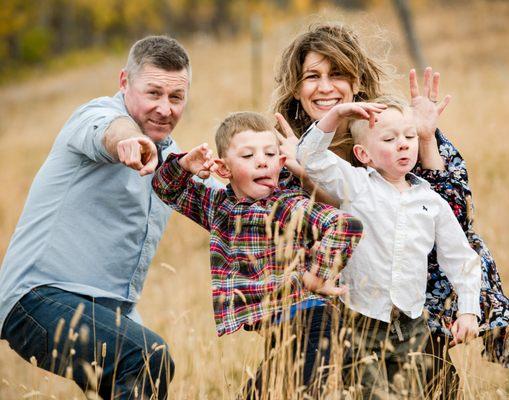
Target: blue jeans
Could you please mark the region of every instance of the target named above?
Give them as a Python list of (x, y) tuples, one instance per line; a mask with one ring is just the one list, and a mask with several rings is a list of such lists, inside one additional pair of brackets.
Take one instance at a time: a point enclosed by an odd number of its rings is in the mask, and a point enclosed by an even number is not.
[(96, 299), (46, 286), (42, 286), (32, 290), (17, 303), (6, 318), (1, 335), (20, 356), (42, 368), (62, 376), (70, 377), (85, 391), (91, 390), (98, 393), (104, 399), (123, 399), (146, 398), (166, 399), (167, 395), (167, 388), (174, 372), (174, 365), (169, 353), (167, 345), (161, 337), (123, 315), (129, 311), (126, 304), (109, 299)]
[[(241, 397), (247, 400), (257, 400), (269, 397), (270, 383), (273, 378), (269, 375), (283, 373), (279, 368), (284, 367), (285, 363), (289, 365), (295, 365), (299, 362), (298, 374), (296, 369), (291, 368), (290, 379), (294, 378), (293, 386), (304, 386), (307, 398), (318, 398), (322, 392), (323, 387), (328, 375), (328, 369), (319, 372), (320, 366), (329, 364), (332, 315), (332, 309), (325, 305), (316, 305), (312, 307), (296, 311), (291, 320), (286, 323), (274, 324), (270, 333), (266, 338), (265, 351), (265, 358), (256, 373), (255, 377), (248, 380), (243, 389)], [(275, 358), (274, 354), (283, 354), (288, 351), (283, 357), (287, 357), (287, 362), (282, 362), (280, 358)], [(282, 387), (282, 393), (278, 394), (283, 398), (289, 398), (290, 394)], [(291, 341), (289, 347), (287, 342), (290, 335), (295, 335), (295, 340)]]

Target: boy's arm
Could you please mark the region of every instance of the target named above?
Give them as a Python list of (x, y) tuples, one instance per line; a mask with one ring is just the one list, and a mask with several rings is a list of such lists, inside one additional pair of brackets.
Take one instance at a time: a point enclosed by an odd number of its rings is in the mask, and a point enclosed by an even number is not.
[(212, 188), (205, 185), (192, 179), (193, 173), (185, 170), (179, 161), (187, 154), (170, 154), (166, 160), (156, 172), (152, 181), (152, 185), (155, 192), (162, 201), (169, 205), (177, 211), (196, 222), (206, 229), (210, 231), (210, 223), (214, 211), (223, 198), (224, 190)]
[(313, 259), (312, 262), (313, 268), (310, 269), (315, 275), (326, 280), (336, 277), (340, 270), (342, 270), (346, 265), (359, 241), (362, 236), (363, 228), (362, 222), (358, 219), (348, 214), (341, 212), (335, 208), (321, 203), (315, 203), (308, 199), (304, 199), (296, 208), (303, 207), (304, 212), (303, 221), (305, 225), (304, 235), (307, 235), (306, 241), (311, 248), (310, 255)]
[(310, 179), (327, 192), (332, 197), (341, 201), (352, 201), (363, 186), (367, 179), (366, 169), (356, 168), (332, 152), (328, 148), (334, 136), (334, 132), (325, 132), (318, 127), (317, 124), (313, 124), (303, 136), (299, 143), (297, 151), (297, 159), (300, 164), (304, 166), (306, 172)]
[(452, 284), (458, 296), (458, 314), (473, 314), (480, 317), (481, 313), (480, 306), (481, 272), (481, 268), (479, 256), (470, 246), (465, 235), (448, 204), (441, 199), (440, 203), (441, 207), (440, 212), (435, 223), (435, 238), (438, 263)]

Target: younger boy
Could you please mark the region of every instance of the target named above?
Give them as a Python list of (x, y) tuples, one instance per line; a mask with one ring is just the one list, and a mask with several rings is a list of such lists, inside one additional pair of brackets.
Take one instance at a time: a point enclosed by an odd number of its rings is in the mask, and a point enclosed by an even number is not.
[[(318, 289), (327, 280), (324, 290), (335, 295), (343, 293), (342, 288), (335, 287), (330, 281), (350, 257), (362, 233), (362, 226), (358, 219), (351, 217), (328, 205), (313, 202), (297, 183), (289, 180), (280, 185), (280, 173), (286, 158), (280, 154), (277, 136), (271, 124), (262, 115), (251, 112), (242, 112), (231, 115), (222, 122), (216, 133), (216, 142), (219, 159), (213, 160), (206, 143), (185, 154), (171, 154), (154, 176), (153, 189), (163, 201), (210, 231), (210, 243), (214, 314), (218, 336), (232, 333), (243, 327), (249, 330), (258, 330), (263, 322), (277, 324), (284, 320), (296, 320), (298, 315), (305, 318), (293, 326), (297, 339), (291, 342), (293, 355), (301, 351), (305, 352), (300, 384), (310, 385), (319, 362), (328, 362), (328, 353), (321, 339), (331, 333), (324, 298), (301, 288), (301, 274), (309, 275), (311, 270), (319, 279)], [(213, 172), (230, 181), (226, 189), (210, 188), (192, 179), (193, 174), (203, 178)], [(262, 384), (269, 381), (265, 370), (259, 369), (255, 384), (257, 394), (251, 393), (254, 399), (268, 389)], [(271, 347), (279, 340), (272, 338)]]
[[(418, 155), (418, 141), (411, 108), (388, 98), (375, 100), (389, 107), (378, 116), (378, 121), (372, 129), (365, 120), (352, 121), (350, 128), (354, 142), (353, 154), (367, 168), (356, 168), (328, 150), (338, 124), (356, 103), (340, 104), (334, 107), (302, 137), (296, 156), (311, 179), (330, 194), (342, 202), (342, 208), (360, 219), (364, 225), (364, 236), (342, 274), (343, 281), (350, 288), (350, 298), (345, 301), (349, 308), (363, 315), (356, 326), (366, 326), (363, 343), (353, 343), (365, 348), (366, 354), (374, 352), (385, 361), (389, 380), (393, 377), (410, 352), (418, 349), (428, 337), (426, 325), (422, 315), (427, 281), (427, 257), (435, 244), (439, 264), (455, 288), (459, 302), (459, 316), (451, 329), (456, 343), (477, 335), (478, 325), (476, 316), (481, 316), (479, 303), (481, 280), (480, 259), (470, 246), (448, 203), (432, 190), (427, 182), (410, 172), (416, 164)], [(362, 381), (369, 387), (378, 385), (379, 371), (367, 368)], [(384, 353), (378, 343), (385, 340), (386, 334), (395, 345), (395, 349)]]

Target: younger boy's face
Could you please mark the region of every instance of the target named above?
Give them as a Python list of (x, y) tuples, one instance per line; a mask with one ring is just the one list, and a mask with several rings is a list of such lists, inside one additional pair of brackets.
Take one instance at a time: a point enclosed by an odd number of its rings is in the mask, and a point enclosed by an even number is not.
[[(361, 144), (365, 149), (367, 160), (363, 162), (379, 171), (382, 176), (390, 181), (398, 180), (404, 178), (407, 173), (411, 171), (417, 162), (418, 154), (418, 138), (411, 110), (406, 107), (402, 113), (394, 108), (389, 108), (378, 115), (378, 121), (373, 129), (368, 132), (364, 132), (363, 140)], [(365, 129), (369, 129), (366, 125)]]
[(229, 171), (229, 180), (237, 198), (242, 198), (247, 197), (256, 200), (266, 197), (273, 193), (274, 189), (278, 186), (279, 174), (284, 164), (284, 156), (280, 156), (278, 141), (274, 133), (270, 131), (256, 132), (250, 130), (239, 133), (233, 136), (223, 161), (225, 166)]

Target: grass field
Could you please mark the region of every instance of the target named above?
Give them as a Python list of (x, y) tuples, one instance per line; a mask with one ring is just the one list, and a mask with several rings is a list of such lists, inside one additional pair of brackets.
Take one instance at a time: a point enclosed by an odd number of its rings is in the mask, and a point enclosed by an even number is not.
[[(475, 225), (494, 253), (505, 288), (509, 292), (509, 235), (505, 235), (509, 221), (509, 176), (505, 171), (509, 163), (509, 145), (507, 123), (509, 104), (509, 3), (502, 1), (450, 1), (448, 6), (416, 0), (414, 12), (418, 32), (428, 63), (442, 73), (442, 94), (450, 93), (454, 97), (439, 126), (461, 151), (468, 164), (476, 208)], [(173, 215), (153, 263), (139, 308), (147, 326), (162, 335), (168, 342), (177, 366), (176, 375), (171, 387), (171, 399), (233, 399), (246, 375), (246, 367), (254, 370), (262, 355), (262, 344), (258, 334), (241, 332), (220, 339), (216, 338), (212, 315), (210, 281), (208, 269), (208, 237), (205, 231), (178, 215)], [(0, 195), (0, 256), (4, 255), (34, 175), (46, 156), (59, 129), (75, 108), (93, 97), (114, 94), (118, 86), (118, 73), (125, 59), (114, 56), (76, 69), (51, 73), (22, 82), (13, 82), (0, 88), (0, 180), (2, 184)], [(250, 45), (248, 37), (216, 41), (207, 37), (196, 37), (183, 42), (189, 51), (193, 66), (191, 97), (185, 114), (174, 134), (183, 150), (205, 141), (213, 143), (214, 127), (228, 112), (252, 108)], [(274, 64), (280, 51), (302, 27), (325, 16), (352, 24), (376, 52), (382, 52), (391, 43), (388, 61), (396, 66), (399, 75), (395, 87), (407, 94), (406, 75), (412, 64), (405, 52), (397, 20), (385, 1), (367, 13), (350, 14), (329, 10), (312, 17), (286, 17), (267, 19), (264, 27), (263, 58), (263, 88), (257, 95), (261, 110), (267, 110), (270, 102)], [(80, 399), (84, 396), (71, 382), (42, 372), (24, 362), (9, 349), (7, 343), (0, 342), (0, 399), (35, 398)], [(379, 46), (379, 36), (384, 37), (384, 46)]]

